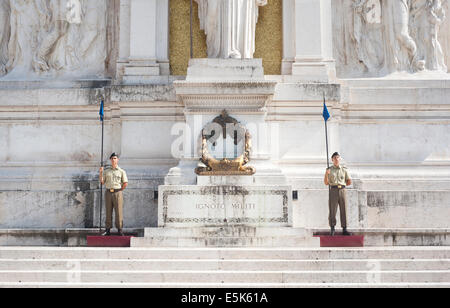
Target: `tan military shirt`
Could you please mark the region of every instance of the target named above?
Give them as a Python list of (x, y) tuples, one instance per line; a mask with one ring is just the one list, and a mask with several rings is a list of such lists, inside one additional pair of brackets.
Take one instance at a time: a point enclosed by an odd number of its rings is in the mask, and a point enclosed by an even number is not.
[(340, 185), (346, 186), (346, 181), (350, 179), (349, 173), (347, 168), (342, 166), (337, 167), (333, 165), (333, 166), (330, 167), (330, 173), (328, 178), (329, 184), (329, 185), (333, 186)]
[(112, 169), (112, 167), (110, 167), (103, 171), (103, 179), (106, 189), (121, 189), (123, 183), (128, 183), (128, 179), (125, 171), (119, 167), (115, 168), (117, 169)]

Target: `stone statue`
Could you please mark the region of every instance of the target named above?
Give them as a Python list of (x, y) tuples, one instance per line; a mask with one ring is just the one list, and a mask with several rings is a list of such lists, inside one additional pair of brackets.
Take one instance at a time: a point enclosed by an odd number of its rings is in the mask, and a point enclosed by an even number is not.
[[(445, 18), (442, 25), (440, 26), (439, 37), (439, 41), (444, 52), (444, 56), (445, 62), (447, 65), (448, 73), (450, 73), (450, 18)], [(448, 15), (450, 11), (450, 0), (446, 0), (442, 2), (444, 10), (447, 14)]]
[(382, 39), (380, 28), (381, 20), (381, 5), (379, 0), (353, 0), (353, 27), (352, 38), (355, 44), (358, 61), (365, 66), (365, 71), (372, 72), (380, 70), (384, 62)]
[(384, 66), (384, 47), (383, 38), (382, 11), (381, 0), (336, 0), (333, 4), (333, 25), (334, 33), (333, 37), (334, 55), (337, 65), (337, 73), (341, 76), (358, 78), (361, 77), (370, 77), (377, 76)]
[(52, 68), (59, 71), (64, 65), (58, 53), (59, 50), (57, 46), (58, 42), (67, 34), (71, 23), (81, 23), (81, 5), (78, 0), (55, 0), (51, 1), (43, 0), (36, 0), (39, 14), (46, 20), (45, 28), (47, 30), (33, 60), (33, 67), (35, 71), (48, 71)]
[(424, 69), (424, 62), (417, 59), (417, 47), (416, 43), (410, 35), (409, 23), (410, 19), (411, 0), (391, 0), (383, 2), (383, 21), (385, 28), (385, 38), (386, 60), (387, 67), (390, 72), (403, 71), (416, 71)]
[[(73, 23), (71, 25), (71, 31), (69, 35), (74, 38), (71, 42), (74, 42), (77, 59), (84, 66), (84, 73), (87, 74), (93, 75), (105, 70), (105, 62), (107, 55), (107, 40), (106, 36), (107, 30), (107, 13), (108, 7), (106, 1), (102, 1), (82, 0), (82, 20), (81, 24)], [(80, 64), (76, 67), (80, 70)]]
[(440, 43), (438, 37), (440, 26), (445, 19), (445, 11), (440, 0), (413, 0), (411, 12), (412, 35), (417, 43), (418, 47), (418, 58), (422, 60), (425, 64), (425, 68), (429, 70), (436, 71), (447, 72), (447, 67), (445, 64), (445, 57)]
[(0, 77), (4, 75), (3, 79), (20, 80), (62, 77), (71, 78), (96, 78), (104, 75), (106, 70), (107, 44), (106, 34), (108, 7), (108, 0), (0, 0), (0, 25), (6, 25), (0, 28)]
[(233, 58), (237, 59), (246, 58), (252, 58), (255, 51), (255, 31), (259, 13), (259, 6), (263, 6), (267, 4), (267, 0), (194, 0), (198, 3), (199, 9), (200, 28), (205, 31), (207, 38), (207, 53), (209, 58)]
[(10, 12), (9, 1), (0, 1), (0, 76), (6, 75), (6, 67), (8, 60), (8, 44), (10, 36)]
[(8, 61), (6, 65), (7, 77), (14, 79), (18, 79), (28, 75), (31, 70), (32, 70), (31, 65), (33, 57), (33, 52), (36, 48), (38, 39), (39, 28), (40, 28), (39, 16), (36, 12), (36, 4), (35, 0), (10, 0), (10, 38), (8, 44)]

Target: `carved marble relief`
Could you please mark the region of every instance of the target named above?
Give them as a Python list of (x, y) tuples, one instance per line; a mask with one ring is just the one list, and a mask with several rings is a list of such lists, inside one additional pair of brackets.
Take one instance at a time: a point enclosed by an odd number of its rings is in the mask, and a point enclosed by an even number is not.
[(426, 69), (436, 71), (447, 71), (447, 67), (445, 63), (445, 58), (443, 50), (438, 38), (439, 30), (446, 16), (446, 13), (441, 0), (435, 0), (431, 1), (427, 0), (413, 0), (411, 10), (411, 30), (412, 36), (418, 43), (417, 57), (423, 61)]
[(438, 39), (440, 43), (444, 53), (444, 61), (447, 65), (447, 69), (450, 74), (450, 18), (448, 17), (450, 13), (450, 1), (447, 0), (447, 2), (443, 2), (444, 6), (444, 9), (447, 15), (447, 18), (445, 18), (439, 30)]
[(0, 23), (5, 25), (0, 31), (0, 54), (1, 72), (5, 79), (16, 79), (20, 80), (63, 77), (73, 78), (88, 77), (94, 78), (103, 76), (105, 71), (106, 45), (106, 27), (107, 5), (106, 0), (91, 1), (87, 0), (3, 0), (0, 9)]
[(379, 0), (359, 0), (354, 2), (353, 9), (353, 24), (352, 41), (356, 47), (355, 51), (359, 62), (364, 66), (364, 70), (370, 72), (379, 71), (383, 63), (383, 57), (381, 56), (383, 52), (383, 47), (381, 43), (382, 39), (380, 31), (381, 23), (381, 6)]
[(337, 0), (332, 2), (334, 13), (334, 41), (338, 75), (342, 77), (378, 77), (397, 72), (404, 72), (413, 73), (426, 70), (447, 73), (446, 59), (449, 53), (448, 47), (448, 38), (442, 45), (440, 40), (450, 35), (449, 29), (443, 26), (446, 20), (446, 12), (448, 8), (448, 0)]
[(6, 67), (8, 59), (8, 45), (10, 34), (10, 13), (9, 15), (10, 10), (8, 1), (0, 1), (0, 76), (3, 76), (6, 72)]

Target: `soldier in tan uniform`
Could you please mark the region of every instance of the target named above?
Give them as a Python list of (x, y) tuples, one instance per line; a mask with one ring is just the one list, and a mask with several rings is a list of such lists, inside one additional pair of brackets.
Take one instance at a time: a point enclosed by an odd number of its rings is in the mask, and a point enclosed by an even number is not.
[(119, 159), (116, 153), (114, 153), (110, 156), (111, 166), (105, 170), (102, 166), (100, 169), (100, 177), (101, 183), (105, 185), (106, 189), (105, 196), (106, 218), (106, 231), (103, 235), (109, 236), (112, 225), (112, 212), (115, 211), (115, 223), (117, 230), (118, 228), (119, 235), (123, 236), (123, 190), (127, 187), (128, 181), (126, 172), (118, 166)]
[(340, 217), (341, 225), (343, 229), (343, 235), (350, 235), (347, 230), (346, 207), (347, 200), (346, 199), (346, 186), (350, 186), (352, 183), (349, 173), (346, 167), (340, 165), (341, 156), (337, 152), (332, 155), (333, 166), (327, 169), (325, 174), (324, 181), (325, 185), (330, 186), (329, 197), (329, 224), (331, 228), (331, 235), (333, 236), (335, 233), (336, 219), (337, 209), (339, 204)]

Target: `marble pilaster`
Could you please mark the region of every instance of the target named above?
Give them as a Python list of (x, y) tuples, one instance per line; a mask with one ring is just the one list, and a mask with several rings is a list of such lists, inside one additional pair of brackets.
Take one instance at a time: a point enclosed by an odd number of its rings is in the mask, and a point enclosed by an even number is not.
[(336, 75), (335, 70), (335, 62), (333, 58), (332, 33), (331, 0), (295, 0), (295, 61), (292, 66), (292, 74), (298, 77), (301, 81), (312, 82), (330, 82), (334, 80)]
[(168, 18), (169, 14), (168, 9), (168, 0), (125, 0), (121, 6), (121, 23), (124, 23), (123, 31), (121, 27), (120, 61), (123, 62), (123, 79), (124, 83), (146, 83), (156, 81), (155, 76), (165, 75), (169, 75), (168, 46)]

